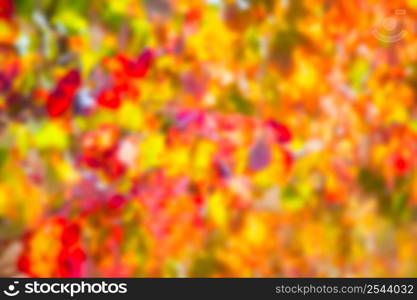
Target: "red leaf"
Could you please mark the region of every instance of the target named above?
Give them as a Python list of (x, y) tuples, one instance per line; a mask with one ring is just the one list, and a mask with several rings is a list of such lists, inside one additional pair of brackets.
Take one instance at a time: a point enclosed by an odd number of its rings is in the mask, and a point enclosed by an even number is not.
[(47, 104), (47, 111), (49, 116), (53, 118), (61, 116), (71, 105), (72, 101), (72, 97), (60, 90), (56, 90), (48, 97)]
[(71, 105), (75, 94), (77, 90), (81, 84), (81, 80), (80, 75), (78, 70), (70, 70), (65, 76), (60, 79), (56, 87), (53, 92), (49, 96), (47, 102), (47, 111), (50, 117), (58, 117), (65, 113), (65, 112)]
[(400, 153), (394, 153), (392, 160), (393, 160), (394, 168), (396, 174), (401, 175), (405, 175), (412, 167), (412, 162), (410, 158)]
[(112, 210), (116, 210), (120, 208), (124, 205), (126, 201), (125, 197), (119, 194), (114, 194), (116, 195), (111, 196), (107, 203), (108, 208)]
[(27, 255), (28, 254), (22, 254), (24, 255), (20, 256), (17, 262), (17, 266), (20, 271), (27, 273), (30, 271), (30, 266), (31, 266), (29, 258)]
[(111, 90), (106, 90), (101, 92), (97, 99), (97, 103), (102, 106), (112, 109), (116, 109), (120, 106), (121, 100), (119, 94), (113, 89), (109, 89)]
[(9, 19), (13, 16), (14, 10), (14, 6), (13, 1), (9, 0), (0, 0), (0, 19)]
[(80, 235), (80, 229), (78, 225), (76, 224), (72, 224), (64, 228), (61, 238), (64, 245), (67, 246), (73, 245), (78, 242)]
[(65, 91), (74, 93), (79, 87), (81, 84), (81, 79), (80, 74), (78, 70), (73, 69), (68, 72), (63, 78), (61, 78), (57, 85), (58, 90), (59, 89), (64, 89)]
[(289, 129), (283, 124), (277, 122), (273, 120), (270, 120), (266, 122), (266, 126), (268, 126), (273, 129), (275, 136), (277, 142), (282, 143), (286, 143), (292, 140), (292, 135)]
[(127, 75), (132, 77), (139, 78), (146, 76), (154, 57), (153, 51), (149, 49), (145, 49), (137, 59), (136, 61), (129, 60), (125, 59), (121, 62), (124, 64), (124, 68)]

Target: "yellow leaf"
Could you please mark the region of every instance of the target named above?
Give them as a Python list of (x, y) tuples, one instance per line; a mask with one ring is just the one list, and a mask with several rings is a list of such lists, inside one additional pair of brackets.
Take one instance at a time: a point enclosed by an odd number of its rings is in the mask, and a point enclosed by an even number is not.
[(68, 134), (65, 129), (60, 126), (57, 122), (49, 122), (44, 123), (40, 130), (34, 135), (34, 141), (35, 147), (42, 150), (47, 149), (51, 149), (49, 148), (63, 150), (67, 148), (69, 143), (69, 139)]
[(144, 124), (144, 117), (142, 111), (139, 106), (133, 102), (129, 101), (124, 101), (121, 106), (117, 113), (118, 122), (122, 128), (130, 130), (139, 130), (143, 128)]
[(154, 134), (147, 137), (140, 144), (139, 149), (139, 154), (141, 169), (144, 170), (154, 167), (159, 166), (161, 163), (162, 158), (165, 151), (165, 142), (163, 134)]
[(216, 191), (209, 197), (208, 202), (208, 213), (210, 217), (216, 225), (220, 227), (224, 227), (227, 223), (228, 215), (226, 204), (226, 200), (223, 196), (221, 192), (217, 191)]

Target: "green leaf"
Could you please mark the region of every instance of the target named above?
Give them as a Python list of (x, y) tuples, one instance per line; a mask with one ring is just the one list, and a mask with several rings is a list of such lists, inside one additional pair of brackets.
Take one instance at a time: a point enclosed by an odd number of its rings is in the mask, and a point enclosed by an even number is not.
[(237, 89), (238, 88), (234, 88), (229, 98), (235, 109), (239, 112), (246, 115), (252, 115), (254, 112), (254, 108), (252, 104), (246, 99), (245, 99)]
[(362, 89), (363, 83), (364, 83), (369, 72), (369, 67), (370, 69), (369, 63), (367, 60), (363, 59), (357, 59), (352, 65), (349, 72), (349, 80), (351, 85), (354, 90), (358, 92)]

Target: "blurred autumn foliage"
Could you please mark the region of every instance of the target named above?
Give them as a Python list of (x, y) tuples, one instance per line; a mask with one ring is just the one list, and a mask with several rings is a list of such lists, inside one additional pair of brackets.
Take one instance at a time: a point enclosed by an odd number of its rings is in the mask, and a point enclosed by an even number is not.
[(208, 277), (323, 276), (417, 276), (417, 102), (417, 0), (343, 0), (227, 0), (223, 1), (181, 0), (0, 0), (0, 276), (69, 277), (99, 276)]

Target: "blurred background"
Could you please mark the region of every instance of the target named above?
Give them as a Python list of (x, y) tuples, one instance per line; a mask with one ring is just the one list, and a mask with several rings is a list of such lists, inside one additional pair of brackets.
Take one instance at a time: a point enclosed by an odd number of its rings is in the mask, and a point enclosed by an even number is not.
[(417, 0), (281, 0), (195, 1), (177, 0), (0, 0), (0, 275), (40, 277), (270, 277), (417, 276), (417, 160)]

